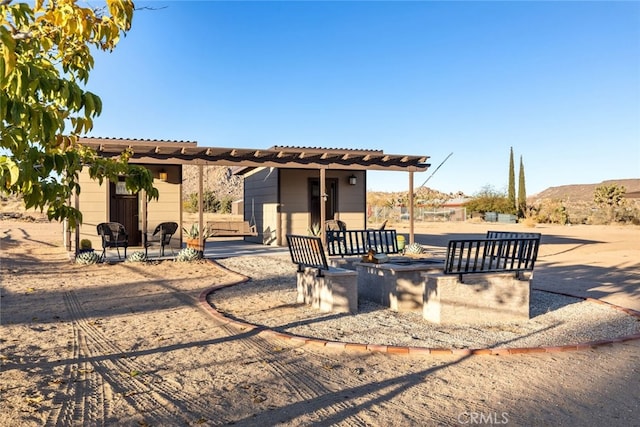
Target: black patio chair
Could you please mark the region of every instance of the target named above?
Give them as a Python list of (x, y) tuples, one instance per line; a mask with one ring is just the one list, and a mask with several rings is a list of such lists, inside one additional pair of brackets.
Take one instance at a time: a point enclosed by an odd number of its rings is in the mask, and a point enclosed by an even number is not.
[(145, 235), (145, 256), (147, 253), (148, 247), (156, 245), (160, 245), (160, 256), (164, 256), (165, 252), (165, 246), (169, 246), (171, 250), (172, 254), (174, 254), (173, 248), (171, 246), (171, 240), (173, 235), (178, 230), (178, 224), (175, 222), (165, 222), (158, 224), (153, 233), (151, 239), (147, 239)]
[(119, 249), (120, 247), (124, 248), (124, 256), (126, 260), (126, 252), (128, 245), (128, 234), (125, 228), (122, 224), (115, 222), (107, 222), (105, 223), (101, 223), (97, 225), (97, 233), (101, 236), (103, 249), (102, 258), (105, 259), (106, 251), (107, 248), (116, 248), (118, 254), (118, 258), (121, 259)]

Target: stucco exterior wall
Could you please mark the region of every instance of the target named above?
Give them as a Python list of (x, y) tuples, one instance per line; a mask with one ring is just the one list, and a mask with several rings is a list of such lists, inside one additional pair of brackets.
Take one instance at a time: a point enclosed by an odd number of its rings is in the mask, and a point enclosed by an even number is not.
[(109, 185), (108, 181), (104, 181), (101, 186), (97, 181), (90, 179), (88, 171), (84, 171), (79, 176), (79, 183), (81, 187), (81, 191), (79, 197), (79, 208), (83, 216), (83, 221), (79, 229), (79, 236), (80, 240), (87, 239), (92, 242), (92, 247), (97, 250), (101, 247), (101, 240), (97, 233), (96, 226), (100, 223), (104, 222), (108, 220), (108, 193)]
[[(181, 191), (181, 167), (177, 165), (171, 166), (156, 166), (147, 166), (154, 176), (154, 185), (159, 191), (159, 199), (150, 201), (147, 206), (147, 220), (148, 230), (151, 234), (159, 223), (169, 221), (177, 222), (180, 226), (182, 222)], [(101, 249), (101, 240), (97, 233), (96, 226), (100, 223), (110, 221), (109, 214), (110, 210), (109, 181), (104, 181), (101, 186), (97, 181), (90, 179), (88, 172), (84, 170), (79, 177), (79, 183), (81, 187), (81, 191), (78, 197), (78, 206), (83, 215), (83, 222), (79, 229), (79, 240), (86, 239), (91, 241), (94, 249)], [(172, 246), (177, 249), (181, 243), (181, 233), (177, 232), (172, 239)], [(142, 217), (142, 205), (144, 201), (141, 196), (139, 203), (139, 229), (143, 230)], [(168, 176), (167, 181), (161, 181), (158, 177), (160, 169), (166, 172)], [(76, 247), (72, 244), (72, 250)]]
[(248, 221), (255, 219), (258, 235), (257, 237), (249, 236), (245, 237), (245, 240), (257, 243), (276, 245), (280, 244), (278, 240), (280, 227), (278, 219), (278, 183), (279, 169), (259, 168), (245, 175), (244, 188), (244, 219)]
[[(307, 235), (310, 226), (309, 179), (319, 179), (319, 170), (282, 169), (280, 178), (281, 210), (284, 234), (296, 234)], [(325, 176), (327, 180), (336, 179), (338, 183), (338, 191), (337, 218), (347, 223), (347, 228), (354, 229), (364, 229), (366, 222), (366, 183), (364, 171), (327, 170)], [(357, 185), (350, 185), (347, 178), (351, 175), (356, 176)]]
[[(163, 170), (167, 173), (167, 181), (162, 181), (158, 178), (154, 178), (154, 185), (159, 190), (159, 196), (158, 200), (149, 201), (147, 205), (147, 229), (150, 237), (157, 225), (163, 222), (177, 222), (180, 228), (182, 221), (182, 213), (181, 184), (182, 179), (180, 166), (163, 166)], [(171, 244), (172, 248), (179, 248), (181, 244), (181, 227), (172, 237)], [(147, 166), (153, 173), (154, 177), (158, 176), (157, 166)], [(140, 231), (143, 229), (143, 224), (139, 224)], [(143, 215), (139, 214), (140, 221), (142, 221)], [(140, 200), (141, 207), (144, 200)]]

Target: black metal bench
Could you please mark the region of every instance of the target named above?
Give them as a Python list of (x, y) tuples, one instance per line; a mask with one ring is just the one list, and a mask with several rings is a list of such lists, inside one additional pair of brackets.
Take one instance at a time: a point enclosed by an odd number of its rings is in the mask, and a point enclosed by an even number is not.
[(326, 232), (326, 237), (328, 252), (330, 256), (345, 256), (366, 255), (371, 248), (377, 253), (391, 254), (399, 252), (397, 241), (397, 235), (396, 230), (330, 230)]
[(286, 235), (287, 241), (292, 262), (298, 265), (298, 272), (302, 272), (304, 266), (318, 269), (318, 276), (323, 276), (323, 271), (328, 271), (329, 268), (321, 238), (312, 236), (292, 235)]
[(527, 233), (519, 232), (497, 231), (487, 231), (486, 238), (489, 239), (502, 239), (506, 238), (509, 239), (530, 238), (534, 238), (541, 239), (541, 233)]
[(463, 274), (482, 273), (493, 273), (512, 272), (517, 275), (524, 271), (533, 271), (537, 257), (540, 240), (540, 236), (536, 237), (521, 238), (502, 238), (459, 240), (451, 240), (448, 244), (447, 253), (444, 270), (444, 274), (458, 274), (461, 282)]

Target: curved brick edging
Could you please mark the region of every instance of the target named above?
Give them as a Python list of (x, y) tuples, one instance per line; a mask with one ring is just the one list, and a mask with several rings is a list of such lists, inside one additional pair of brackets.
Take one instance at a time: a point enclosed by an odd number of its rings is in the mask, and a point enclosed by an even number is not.
[[(554, 346), (508, 348), (461, 349), (451, 348), (435, 348), (339, 342), (301, 336), (280, 332), (264, 326), (256, 325), (226, 317), (209, 304), (207, 297), (219, 289), (244, 283), (251, 279), (239, 273), (229, 270), (212, 260), (208, 260), (220, 268), (229, 271), (243, 278), (239, 281), (216, 285), (201, 292), (199, 296), (199, 302), (210, 315), (223, 323), (232, 325), (244, 331), (256, 330), (259, 335), (286, 340), (294, 344), (311, 345), (338, 350), (361, 352), (375, 352), (399, 355), (423, 355), (443, 356), (450, 355), (459, 356), (482, 355), (506, 355), (536, 353), (551, 353), (583, 350), (635, 340), (640, 340), (640, 333), (610, 339), (593, 341), (583, 343)], [(582, 299), (586, 301), (602, 304), (623, 312), (640, 320), (640, 312), (627, 308), (615, 305), (598, 299), (539, 289), (534, 289), (541, 291), (559, 295)]]

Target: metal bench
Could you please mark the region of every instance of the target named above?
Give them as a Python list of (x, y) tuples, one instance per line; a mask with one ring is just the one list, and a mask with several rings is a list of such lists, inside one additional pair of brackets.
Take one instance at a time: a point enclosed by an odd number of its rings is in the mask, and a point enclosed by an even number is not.
[(326, 237), (328, 252), (330, 256), (344, 256), (366, 255), (371, 248), (378, 253), (390, 254), (399, 252), (397, 241), (397, 235), (396, 230), (330, 230), (326, 232)]
[[(313, 236), (286, 235), (292, 262), (298, 265), (297, 280), (297, 302), (310, 304), (314, 307), (324, 311), (356, 313), (358, 309), (358, 275), (356, 271), (333, 267), (329, 267), (321, 239)], [(313, 273), (313, 269), (317, 269), (317, 273)]]
[(497, 231), (487, 231), (486, 238), (489, 239), (502, 239), (506, 238), (509, 239), (530, 238), (534, 238), (541, 239), (541, 233), (527, 233), (519, 232)]
[(318, 276), (323, 276), (323, 271), (328, 271), (329, 267), (320, 237), (296, 235), (286, 235), (292, 262), (298, 265), (298, 272), (302, 272), (305, 266), (318, 269)]
[(463, 274), (484, 273), (495, 273), (512, 272), (517, 275), (524, 271), (533, 271), (537, 257), (541, 236), (528, 238), (497, 238), (487, 239), (449, 240), (444, 270), (444, 274), (458, 274), (461, 282)]

